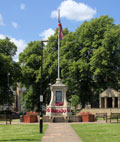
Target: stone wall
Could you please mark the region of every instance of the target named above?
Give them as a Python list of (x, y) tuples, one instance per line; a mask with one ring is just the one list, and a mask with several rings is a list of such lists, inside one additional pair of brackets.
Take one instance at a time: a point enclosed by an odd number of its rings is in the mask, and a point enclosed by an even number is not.
[(107, 114), (109, 117), (111, 113), (120, 113), (120, 108), (115, 108), (111, 109), (113, 108), (109, 109), (109, 108), (106, 109), (102, 108), (104, 109), (96, 108), (92, 108), (90, 109), (83, 109), (79, 112), (89, 112), (93, 114), (100, 113), (107, 113)]

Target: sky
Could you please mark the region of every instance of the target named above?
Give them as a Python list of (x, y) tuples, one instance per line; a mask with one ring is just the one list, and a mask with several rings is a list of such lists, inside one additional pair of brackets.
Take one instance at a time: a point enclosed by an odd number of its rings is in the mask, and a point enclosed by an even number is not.
[(29, 42), (37, 40), (41, 40), (46, 39), (51, 35), (54, 34), (55, 29), (58, 27), (58, 9), (60, 9), (60, 13), (62, 26), (64, 30), (64, 28), (68, 28), (69, 31), (73, 31), (74, 32), (85, 20), (89, 21), (92, 19), (97, 18), (103, 15), (108, 15), (114, 19), (114, 23), (116, 24), (120, 24), (120, 0), (0, 0), (0, 39), (4, 39), (6, 36), (9, 37), (11, 42), (14, 42), (17, 47), (17, 53), (15, 57), (14, 55), (14, 60), (18, 62), (18, 59), (19, 53), (23, 51)]

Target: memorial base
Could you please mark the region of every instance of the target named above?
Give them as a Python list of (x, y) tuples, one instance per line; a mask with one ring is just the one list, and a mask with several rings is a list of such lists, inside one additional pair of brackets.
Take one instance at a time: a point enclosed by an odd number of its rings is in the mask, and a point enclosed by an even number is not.
[(71, 115), (71, 112), (70, 107), (61, 106), (57, 107), (59, 106), (52, 107), (48, 106), (46, 110), (46, 116), (67, 116)]

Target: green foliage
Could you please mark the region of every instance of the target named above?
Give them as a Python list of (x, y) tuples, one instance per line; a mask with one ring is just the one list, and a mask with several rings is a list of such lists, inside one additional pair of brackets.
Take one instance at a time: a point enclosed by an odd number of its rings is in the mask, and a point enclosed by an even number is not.
[(30, 86), (25, 94), (23, 94), (24, 96), (24, 105), (25, 105), (27, 109), (32, 110), (34, 110), (35, 104), (34, 98), (35, 100), (34, 96), (35, 98), (35, 93), (32, 86)]
[(33, 109), (37, 106), (39, 109), (39, 103), (40, 87), (41, 71), (41, 53), (42, 49), (41, 42), (37, 41), (33, 41), (35, 42), (30, 42), (26, 48), (19, 56), (19, 62), (21, 67), (22, 73), (22, 83), (27, 89), (26, 94), (24, 94), (24, 99), (26, 108), (28, 109), (35, 110)]
[(13, 56), (16, 54), (17, 49), (16, 45), (12, 42), (9, 41), (11, 40), (7, 37), (4, 39), (0, 39), (0, 53), (3, 53), (4, 55), (12, 57)]
[[(20, 74), (20, 68), (19, 64), (13, 61), (12, 57), (15, 55), (17, 48), (14, 43), (10, 42), (11, 41), (7, 38), (5, 39), (0, 39), (0, 104), (7, 104), (9, 100), (9, 104), (11, 104), (13, 100), (13, 95), (10, 87), (15, 85), (17, 81), (18, 81), (20, 77), (19, 78)], [(10, 73), (9, 80), (9, 87), (8, 84), (8, 73)]]
[(72, 107), (74, 107), (75, 114), (77, 111), (77, 107), (79, 103), (80, 105), (80, 99), (78, 95), (72, 95), (70, 100)]

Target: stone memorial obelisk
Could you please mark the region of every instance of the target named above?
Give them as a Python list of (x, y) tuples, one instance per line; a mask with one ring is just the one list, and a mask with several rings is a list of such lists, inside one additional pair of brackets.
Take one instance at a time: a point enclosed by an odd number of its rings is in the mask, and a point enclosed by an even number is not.
[(66, 97), (66, 93), (67, 89), (66, 85), (62, 84), (62, 82), (60, 78), (60, 41), (63, 37), (62, 31), (62, 27), (60, 19), (60, 9), (58, 12), (58, 28), (59, 26), (58, 35), (58, 78), (56, 79), (56, 83), (52, 85), (51, 84), (50, 90), (51, 88), (51, 99), (49, 104), (46, 109), (46, 115), (52, 117), (58, 116), (69, 117), (67, 116), (71, 115), (71, 111), (70, 107), (67, 102)]

